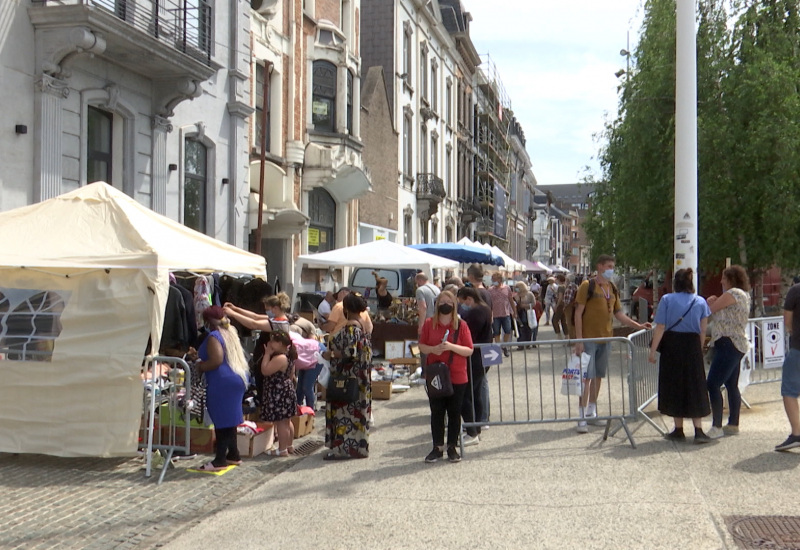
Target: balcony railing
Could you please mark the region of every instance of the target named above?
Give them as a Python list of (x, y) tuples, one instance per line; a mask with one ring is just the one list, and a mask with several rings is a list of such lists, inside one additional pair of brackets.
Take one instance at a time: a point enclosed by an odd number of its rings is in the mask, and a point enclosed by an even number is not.
[(436, 175), (431, 173), (417, 173), (417, 198), (426, 197), (438, 197), (440, 201), (446, 197), (446, 192), (442, 179)]
[(211, 61), (213, 18), (212, 7), (204, 0), (160, 0), (156, 3), (152, 0), (32, 0), (33, 6), (86, 6), (108, 12), (136, 29), (165, 43), (201, 62), (210, 65)]

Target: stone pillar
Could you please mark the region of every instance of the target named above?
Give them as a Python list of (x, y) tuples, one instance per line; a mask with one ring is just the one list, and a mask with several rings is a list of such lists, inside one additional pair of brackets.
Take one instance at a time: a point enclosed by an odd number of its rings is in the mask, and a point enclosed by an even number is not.
[(152, 172), (151, 176), (152, 196), (152, 210), (166, 216), (167, 194), (167, 187), (169, 175), (167, 161), (167, 134), (172, 131), (173, 127), (168, 118), (156, 115), (152, 119)]
[(34, 192), (33, 201), (39, 202), (59, 195), (62, 191), (63, 163), (62, 149), (63, 131), (62, 100), (69, 96), (70, 91), (66, 81), (44, 74), (36, 83), (35, 117), (36, 131), (35, 135), (38, 145), (35, 149), (34, 172)]
[(360, 140), (361, 136), (361, 126), (360, 122), (361, 112), (361, 80), (360, 76), (354, 76), (353, 81), (353, 125), (352, 134), (354, 138)]

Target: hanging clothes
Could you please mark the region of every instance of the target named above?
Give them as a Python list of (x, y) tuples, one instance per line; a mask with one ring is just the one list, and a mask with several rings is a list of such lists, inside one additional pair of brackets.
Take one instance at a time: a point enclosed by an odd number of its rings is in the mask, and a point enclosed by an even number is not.
[(197, 277), (194, 284), (194, 299), (195, 315), (197, 326), (203, 327), (204, 321), (202, 315), (203, 311), (211, 306), (210, 298), (211, 290), (208, 281), (205, 277)]

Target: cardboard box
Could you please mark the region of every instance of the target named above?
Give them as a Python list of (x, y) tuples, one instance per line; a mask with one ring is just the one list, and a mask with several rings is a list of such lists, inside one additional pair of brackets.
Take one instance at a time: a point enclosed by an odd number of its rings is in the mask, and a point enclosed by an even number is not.
[(318, 383), (316, 384), (317, 396), (318, 400), (323, 401), (327, 401), (326, 398), (326, 387)]
[(294, 435), (295, 439), (305, 436), (312, 432), (314, 427), (314, 416), (307, 414), (299, 416), (293, 416), (291, 420), (294, 426), (295, 433)]
[[(214, 454), (215, 450), (215, 433), (213, 428), (202, 428), (190, 427), (190, 450), (192, 453), (207, 454)], [(176, 444), (181, 446), (184, 442), (184, 438), (185, 428), (181, 427), (176, 429)], [(162, 442), (166, 444), (169, 440), (169, 428), (162, 426), (161, 430)]]
[(371, 387), (372, 389), (372, 400), (388, 400), (391, 398), (392, 388), (392, 381), (372, 381)]
[(259, 455), (272, 448), (274, 444), (274, 427), (271, 423), (268, 428), (261, 432), (256, 434), (243, 434), (237, 433), (237, 447), (242, 458), (251, 458)]

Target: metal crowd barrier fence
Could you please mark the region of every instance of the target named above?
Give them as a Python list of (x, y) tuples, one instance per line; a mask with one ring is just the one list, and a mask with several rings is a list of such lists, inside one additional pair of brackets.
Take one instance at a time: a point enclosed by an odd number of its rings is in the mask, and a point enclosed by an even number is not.
[[(636, 418), (637, 410), (635, 406), (631, 370), (631, 360), (634, 351), (632, 342), (626, 337), (574, 340), (550, 340), (531, 342), (513, 342), (498, 344), (476, 344), (475, 348), (481, 350), (485, 367), (491, 363), (485, 377), (489, 390), (488, 419), (476, 418), (474, 402), (472, 408), (473, 422), (463, 422), (464, 429), (486, 426), (527, 425), (566, 422), (576, 423), (582, 420), (578, 395), (562, 395), (562, 375), (570, 360), (575, 343), (610, 343), (608, 371), (600, 386), (597, 405), (597, 416), (590, 419), (593, 424), (605, 425), (603, 440), (608, 438), (612, 422), (621, 423), (615, 432), (624, 429), (631, 447), (637, 447), (627, 423)], [(475, 390), (471, 373), (471, 357), (469, 359), (470, 380), (467, 393)], [(510, 357), (502, 358), (502, 349), (509, 349)], [(462, 455), (464, 451), (463, 433), (460, 442)]]
[(789, 351), (788, 341), (785, 337), (786, 327), (782, 326), (783, 317), (779, 316), (754, 318), (748, 321), (747, 331), (750, 342), (750, 348), (742, 361), (747, 362), (751, 370), (749, 384), (760, 384), (782, 381), (782, 373), (783, 355), (776, 355), (778, 349), (774, 347), (779, 341), (783, 343), (784, 356)]
[(641, 417), (663, 435), (667, 433), (665, 429), (657, 424), (644, 410), (658, 397), (658, 363), (654, 364), (649, 363), (649, 350), (654, 330), (641, 330), (627, 336), (631, 343), (632, 356), (631, 361), (631, 376), (632, 398), (637, 416)]
[[(146, 363), (148, 376), (144, 379), (143, 424), (143, 434), (139, 447), (145, 454), (145, 476), (150, 478), (153, 465), (153, 454), (156, 450), (163, 456), (164, 461), (158, 483), (162, 483), (173, 456), (177, 450), (190, 455), (191, 369), (182, 358), (163, 356), (148, 357)], [(167, 364), (171, 367), (167, 377), (161, 376), (157, 367), (159, 363)], [(178, 428), (183, 428), (184, 434), (182, 438), (177, 438)], [(156, 416), (160, 418), (156, 424)], [(180, 439), (183, 444), (177, 444)]]
[[(742, 360), (741, 370), (750, 370), (749, 384), (762, 384), (782, 381), (782, 356), (778, 353), (780, 345), (775, 342), (783, 342), (784, 354), (788, 352), (788, 342), (785, 338), (785, 328), (781, 324), (783, 318), (779, 316), (749, 319), (747, 329), (750, 347)], [(632, 387), (634, 391), (633, 397), (637, 413), (647, 422), (663, 435), (668, 431), (659, 425), (644, 411), (658, 397), (658, 363), (652, 364), (648, 363), (649, 349), (653, 330), (642, 330), (629, 335), (632, 346)], [(743, 403), (748, 408), (752, 408), (743, 396)]]

